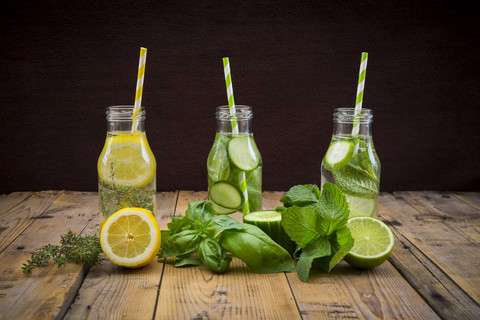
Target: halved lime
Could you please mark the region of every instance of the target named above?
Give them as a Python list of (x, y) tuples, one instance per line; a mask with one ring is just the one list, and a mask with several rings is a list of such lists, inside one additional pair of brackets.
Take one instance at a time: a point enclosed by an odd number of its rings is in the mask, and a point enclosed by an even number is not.
[(344, 259), (353, 267), (366, 269), (373, 268), (380, 265), (388, 259), (394, 247), (394, 239), (392, 231), (390, 229), (385, 223), (378, 219), (370, 217), (355, 217), (348, 220), (347, 226), (350, 230), (351, 234), (354, 239), (354, 246)]
[(351, 218), (361, 216), (373, 217), (373, 215), (375, 208), (375, 199), (367, 199), (359, 198), (346, 195), (347, 199), (350, 203), (350, 211), (349, 218)]
[(351, 141), (347, 141), (339, 141), (331, 143), (327, 151), (323, 160), (323, 164), (327, 170), (332, 171), (338, 170), (346, 165), (351, 158), (353, 154), (354, 149), (354, 145)]

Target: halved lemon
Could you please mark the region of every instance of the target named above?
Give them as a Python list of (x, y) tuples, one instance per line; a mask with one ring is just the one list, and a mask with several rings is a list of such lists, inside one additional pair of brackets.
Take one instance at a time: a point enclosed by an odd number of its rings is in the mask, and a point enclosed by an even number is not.
[(155, 175), (156, 165), (154, 156), (149, 146), (144, 133), (140, 134), (123, 134), (107, 138), (104, 149), (98, 160), (98, 168), (99, 178), (109, 184), (115, 183), (119, 185), (129, 185), (136, 188), (145, 186), (152, 181)]
[(138, 268), (146, 265), (154, 259), (160, 248), (161, 242), (161, 233), (158, 225), (154, 217), (150, 211), (139, 208), (125, 208), (118, 211), (108, 218), (101, 229), (100, 238), (101, 247), (106, 256), (117, 265), (132, 268)]

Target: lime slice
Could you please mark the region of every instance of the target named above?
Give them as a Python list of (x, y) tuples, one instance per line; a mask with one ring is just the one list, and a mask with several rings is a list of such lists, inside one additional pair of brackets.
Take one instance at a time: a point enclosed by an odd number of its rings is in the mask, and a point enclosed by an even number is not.
[(339, 169), (346, 165), (351, 158), (353, 154), (354, 148), (354, 144), (349, 141), (340, 141), (331, 143), (323, 160), (323, 164), (328, 171), (334, 171)]
[(146, 186), (152, 181), (155, 175), (156, 168), (156, 164), (154, 156), (147, 142), (145, 134), (125, 134), (107, 138), (104, 149), (98, 160), (98, 168), (99, 178), (110, 185), (115, 184), (124, 186), (129, 185), (135, 188)]
[(359, 198), (346, 195), (347, 199), (350, 203), (350, 211), (349, 218), (351, 218), (361, 216), (373, 217), (373, 215), (375, 208), (375, 199), (367, 199)]
[(393, 233), (387, 225), (378, 219), (370, 217), (355, 217), (348, 220), (347, 226), (350, 230), (355, 244), (345, 258), (348, 263), (354, 267), (366, 269), (373, 268), (380, 265), (387, 260), (393, 250), (394, 244), (394, 240)]

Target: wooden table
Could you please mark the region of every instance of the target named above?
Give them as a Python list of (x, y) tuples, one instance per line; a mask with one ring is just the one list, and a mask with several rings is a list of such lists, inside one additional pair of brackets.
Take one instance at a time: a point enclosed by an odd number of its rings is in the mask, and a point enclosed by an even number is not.
[[(328, 274), (312, 270), (308, 284), (301, 282), (295, 273), (253, 274), (239, 259), (234, 259), (228, 273), (219, 275), (211, 272), (205, 267), (174, 268), (169, 261), (153, 262), (141, 269), (130, 270), (115, 266), (108, 260), (88, 270), (77, 264), (59, 268), (53, 264), (34, 270), (32, 275), (26, 277), (21, 270), (22, 264), (29, 258), (32, 251), (48, 243), (58, 243), (60, 236), (70, 230), (77, 233), (92, 234), (97, 233), (97, 194), (92, 192), (44, 191), (40, 192), (20, 192), (0, 196), (0, 319), (48, 319), (55, 318), (78, 319), (265, 319), (431, 319), (480, 319), (480, 193), (424, 192), (398, 192), (381, 194), (380, 217), (391, 226), (396, 238), (395, 250), (386, 263), (370, 271), (354, 269), (343, 261)], [(158, 193), (157, 219), (163, 230), (174, 215), (183, 215), (190, 200), (206, 199), (206, 192), (176, 191)], [(275, 208), (284, 192), (264, 192), (264, 208)]]

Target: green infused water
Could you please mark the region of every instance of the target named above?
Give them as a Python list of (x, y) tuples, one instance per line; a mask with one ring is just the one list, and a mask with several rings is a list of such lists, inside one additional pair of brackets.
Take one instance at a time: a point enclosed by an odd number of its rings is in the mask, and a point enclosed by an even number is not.
[[(363, 216), (378, 217), (378, 199), (381, 169), (379, 160), (374, 147), (371, 135), (361, 135), (354, 139), (351, 134), (335, 135), (334, 133), (329, 148), (322, 162), (321, 173), (321, 183), (322, 187), (326, 182), (335, 183), (341, 191), (346, 195), (347, 200), (350, 204), (350, 218), (357, 216)], [(354, 152), (356, 143), (358, 149)]]
[(215, 139), (207, 160), (208, 184), (208, 191), (209, 199), (213, 204), (216, 211), (220, 214), (228, 214), (238, 211), (242, 211), (245, 201), (245, 197), (241, 189), (242, 180), (246, 178), (246, 187), (248, 198), (250, 212), (258, 211), (262, 210), (262, 161), (260, 153), (257, 147), (252, 133), (243, 133), (237, 134), (216, 132)]

